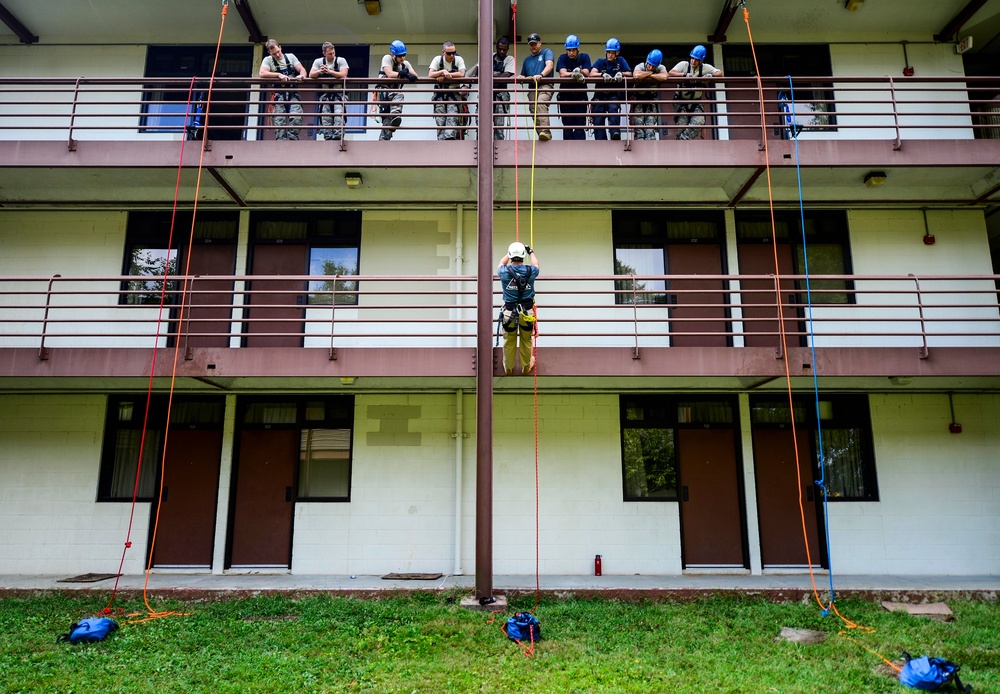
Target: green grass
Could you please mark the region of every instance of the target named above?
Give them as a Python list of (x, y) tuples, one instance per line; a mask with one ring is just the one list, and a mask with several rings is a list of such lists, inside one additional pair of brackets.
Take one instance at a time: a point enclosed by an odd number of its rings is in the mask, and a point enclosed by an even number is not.
[[(369, 599), (315, 595), (300, 597), (280, 595), (207, 602), (153, 601), (156, 610), (183, 610), (191, 614), (132, 624), (120, 617), (122, 628), (101, 644), (56, 644), (54, 638), (80, 617), (92, 616), (105, 605), (106, 595), (56, 594), (0, 599), (0, 690), (7, 692), (770, 692), (906, 692), (898, 682), (875, 672), (879, 659), (837, 633), (842, 623), (834, 617), (822, 617), (814, 604), (777, 604), (747, 596), (712, 597), (693, 602), (622, 602), (594, 599), (543, 600), (537, 611), (544, 636), (531, 659), (499, 631), (502, 618), (459, 608), (456, 593), (420, 594)], [(904, 650), (950, 658), (963, 665), (962, 678), (979, 692), (1000, 691), (1000, 604), (950, 601), (956, 622), (942, 623), (885, 611), (871, 602), (849, 600), (838, 603), (840, 611), (852, 620), (875, 628), (875, 633), (855, 635), (865, 645), (895, 659)], [(830, 632), (824, 645), (802, 645), (774, 641), (782, 625)], [(534, 596), (514, 598), (511, 610), (531, 608)], [(117, 606), (146, 614), (141, 601), (129, 600)]]

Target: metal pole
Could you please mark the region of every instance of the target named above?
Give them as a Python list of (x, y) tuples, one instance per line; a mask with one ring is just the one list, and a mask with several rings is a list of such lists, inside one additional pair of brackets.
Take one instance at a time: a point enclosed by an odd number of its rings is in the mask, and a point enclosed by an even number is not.
[(493, 598), (493, 354), (491, 340), (492, 335), (493, 239), (493, 85), (492, 52), (493, 2), (486, 0), (479, 0), (479, 63), (477, 145), (478, 204), (477, 209), (478, 230), (477, 297), (476, 424), (477, 446), (476, 471), (476, 507), (475, 594), (479, 600)]

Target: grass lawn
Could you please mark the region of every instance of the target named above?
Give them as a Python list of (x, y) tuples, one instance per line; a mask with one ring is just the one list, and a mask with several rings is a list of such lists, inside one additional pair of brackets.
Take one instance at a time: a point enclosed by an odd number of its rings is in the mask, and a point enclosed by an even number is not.
[[(56, 594), (0, 599), (0, 689), (4, 692), (777, 692), (913, 692), (875, 670), (881, 661), (858, 645), (838, 636), (840, 619), (821, 616), (815, 604), (777, 604), (747, 596), (708, 597), (695, 602), (620, 602), (596, 599), (544, 599), (537, 610), (544, 635), (532, 659), (499, 631), (504, 615), (489, 623), (491, 615), (460, 609), (458, 593), (418, 593), (375, 599), (346, 597), (269, 595), (256, 598), (191, 602), (151, 600), (153, 608), (191, 613), (138, 624), (119, 617), (122, 628), (102, 643), (74, 645), (54, 643), (73, 621), (99, 612), (107, 595)], [(948, 624), (886, 611), (872, 602), (847, 600), (837, 603), (842, 615), (876, 629), (872, 634), (853, 634), (861, 643), (894, 659), (904, 650), (949, 658), (963, 665), (962, 679), (978, 692), (1000, 692), (1000, 604), (950, 601), (957, 620)], [(826, 631), (831, 637), (821, 646), (774, 641), (782, 625)], [(534, 597), (513, 597), (511, 609), (531, 609)], [(116, 605), (146, 615), (142, 601), (129, 599)]]

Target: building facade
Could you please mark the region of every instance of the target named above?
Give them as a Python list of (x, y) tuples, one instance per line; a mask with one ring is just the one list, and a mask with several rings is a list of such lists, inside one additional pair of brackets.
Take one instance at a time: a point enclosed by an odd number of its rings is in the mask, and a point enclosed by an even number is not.
[[(125, 551), (124, 571), (289, 571), (296, 574), (473, 573), (528, 574), (542, 574), (587, 574), (600, 553), (606, 574), (801, 572), (996, 575), (1000, 570), (1000, 314), (997, 264), (1000, 260), (1000, 80), (990, 66), (992, 3), (919, 2), (920, 13), (833, 4), (814, 17), (791, 0), (749, 8), (754, 44), (732, 2), (673, 17), (625, 19), (615, 33), (631, 66), (659, 47), (669, 68), (699, 42), (726, 75), (704, 82), (705, 127), (694, 141), (677, 140), (673, 102), (680, 80), (658, 87), (660, 116), (649, 140), (629, 122), (635, 88), (624, 80), (622, 140), (563, 140), (558, 97), (552, 101), (553, 141), (538, 142), (528, 110), (535, 90), (497, 78), (494, 89), (512, 94), (498, 140), (474, 115), (493, 110), (473, 80), (464, 89), (462, 139), (438, 142), (433, 79), (405, 85), (402, 118), (391, 141), (383, 141), (377, 74), (390, 40), (402, 39), (421, 78), (446, 39), (455, 42), (470, 67), (491, 52), (476, 32), (480, 11), (493, 18), (490, 39), (514, 33), (518, 67), (529, 51), (523, 37), (536, 30), (558, 57), (565, 34), (577, 33), (593, 59), (603, 56), (608, 24), (597, 6), (581, 5), (571, 27), (557, 8), (464, 7), (436, 25), (417, 26), (385, 0), (377, 32), (364, 3), (336, 18), (263, 0), (233, 3), (216, 60), (217, 7), (135, 8), (146, 28), (84, 8), (51, 18), (29, 2), (4, 1), (14, 18), (0, 44), (0, 573), (51, 574), (113, 571)], [(482, 286), (514, 238), (535, 247), (542, 267), (538, 288), (537, 375), (505, 375), (495, 343), (499, 285), (490, 279), (489, 318), (481, 317)], [(276, 85), (257, 78), (268, 34), (309, 68), (328, 39), (350, 63), (342, 140), (323, 140), (320, 112), (331, 92), (317, 79), (295, 87), (303, 113), (297, 140), (281, 140)], [(908, 538), (941, 551), (912, 556)], [(972, 52), (955, 51), (967, 35), (975, 35)]]

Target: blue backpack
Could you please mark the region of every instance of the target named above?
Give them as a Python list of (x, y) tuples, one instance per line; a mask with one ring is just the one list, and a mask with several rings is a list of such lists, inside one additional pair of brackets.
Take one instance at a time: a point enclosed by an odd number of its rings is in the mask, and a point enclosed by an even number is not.
[(84, 642), (91, 642), (102, 641), (112, 632), (119, 628), (116, 622), (109, 618), (86, 618), (72, 625), (69, 632), (58, 637), (57, 642), (67, 641), (73, 644)]
[(949, 660), (925, 656), (914, 658), (904, 651), (903, 656), (906, 662), (900, 672), (899, 678), (901, 683), (912, 688), (925, 691), (938, 691), (947, 683), (952, 682), (959, 690), (968, 693), (973, 691), (971, 686), (963, 686), (958, 676), (960, 666)]
[(529, 641), (532, 643), (539, 641), (541, 637), (540, 623), (534, 615), (528, 612), (521, 612), (514, 615), (508, 619), (506, 631), (509, 639), (520, 642)]

